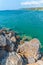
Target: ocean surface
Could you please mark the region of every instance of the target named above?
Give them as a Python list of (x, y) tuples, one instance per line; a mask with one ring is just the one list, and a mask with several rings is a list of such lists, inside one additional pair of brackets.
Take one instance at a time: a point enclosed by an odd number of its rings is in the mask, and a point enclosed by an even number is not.
[(13, 10), (9, 11), (5, 10), (7, 11), (0, 11), (0, 29), (6, 27), (7, 28), (11, 28), (11, 29), (21, 33), (25, 33), (24, 34), (32, 37), (33, 38), (38, 38), (40, 40), (42, 47), (43, 45), (43, 11), (32, 11), (26, 10), (28, 11), (24, 10)]

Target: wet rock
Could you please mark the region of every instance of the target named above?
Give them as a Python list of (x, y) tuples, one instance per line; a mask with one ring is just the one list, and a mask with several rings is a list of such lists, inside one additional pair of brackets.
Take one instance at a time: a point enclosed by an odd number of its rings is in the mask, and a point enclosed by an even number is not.
[(21, 58), (17, 53), (13, 52), (8, 54), (10, 55), (9, 56), (2, 60), (2, 61), (1, 65), (22, 65), (23, 64), (23, 60)]
[(22, 45), (19, 47), (17, 51), (19, 51), (17, 52), (21, 54), (20, 55), (24, 56), (28, 59), (28, 63), (32, 63), (39, 59), (39, 58), (41, 55), (39, 53), (40, 41), (38, 39), (34, 38), (35, 39), (30, 40), (32, 41), (26, 42)]

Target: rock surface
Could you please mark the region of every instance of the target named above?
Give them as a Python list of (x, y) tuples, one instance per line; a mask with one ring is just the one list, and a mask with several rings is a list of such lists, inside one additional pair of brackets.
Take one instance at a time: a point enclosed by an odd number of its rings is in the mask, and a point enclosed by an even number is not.
[(39, 60), (35, 63), (29, 64), (26, 65), (43, 65), (43, 61)]
[(43, 62), (43, 55), (41, 59)]
[(7, 52), (4, 50), (0, 50), (0, 61), (6, 57), (7, 56)]
[(16, 38), (13, 36), (12, 38), (11, 36), (11, 41), (14, 42), (16, 42)]
[(0, 46), (6, 46), (6, 38), (2, 35), (0, 35)]
[[(5, 29), (0, 30), (0, 65), (43, 65), (43, 53), (40, 53), (40, 41), (39, 40), (35, 38), (33, 39), (30, 37), (27, 36), (23, 38), (20, 38), (20, 36), (14, 32), (10, 30), (9, 32), (8, 30)], [(32, 40), (31, 39), (32, 39)]]
[(21, 58), (17, 53), (13, 52), (8, 54), (10, 55), (6, 58), (4, 60), (3, 58), (1, 65), (22, 65), (23, 64), (23, 60)]
[(32, 39), (30, 42), (26, 42), (18, 48), (18, 53), (22, 54), (24, 56), (28, 59), (28, 63), (32, 63), (35, 62), (36, 59), (37, 61), (40, 56), (39, 51), (40, 44), (39, 40), (35, 38), (36, 39)]

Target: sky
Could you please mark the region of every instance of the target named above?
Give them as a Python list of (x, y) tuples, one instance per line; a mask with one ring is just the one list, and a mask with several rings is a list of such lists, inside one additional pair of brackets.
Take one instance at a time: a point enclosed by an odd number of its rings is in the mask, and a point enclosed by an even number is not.
[(13, 10), (17, 9), (24, 8), (37, 7), (43, 7), (43, 0), (0, 0), (0, 10)]

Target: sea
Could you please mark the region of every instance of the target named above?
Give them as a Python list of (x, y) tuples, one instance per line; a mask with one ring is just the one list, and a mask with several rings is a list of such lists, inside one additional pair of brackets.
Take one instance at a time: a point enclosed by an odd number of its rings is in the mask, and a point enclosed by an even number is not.
[(21, 35), (25, 35), (30, 36), (33, 38), (36, 38), (40, 40), (41, 46), (42, 48), (41, 49), (43, 52), (43, 11), (39, 11), (31, 10), (6, 10), (4, 11), (0, 11), (0, 29), (3, 28), (9, 28), (20, 33)]

